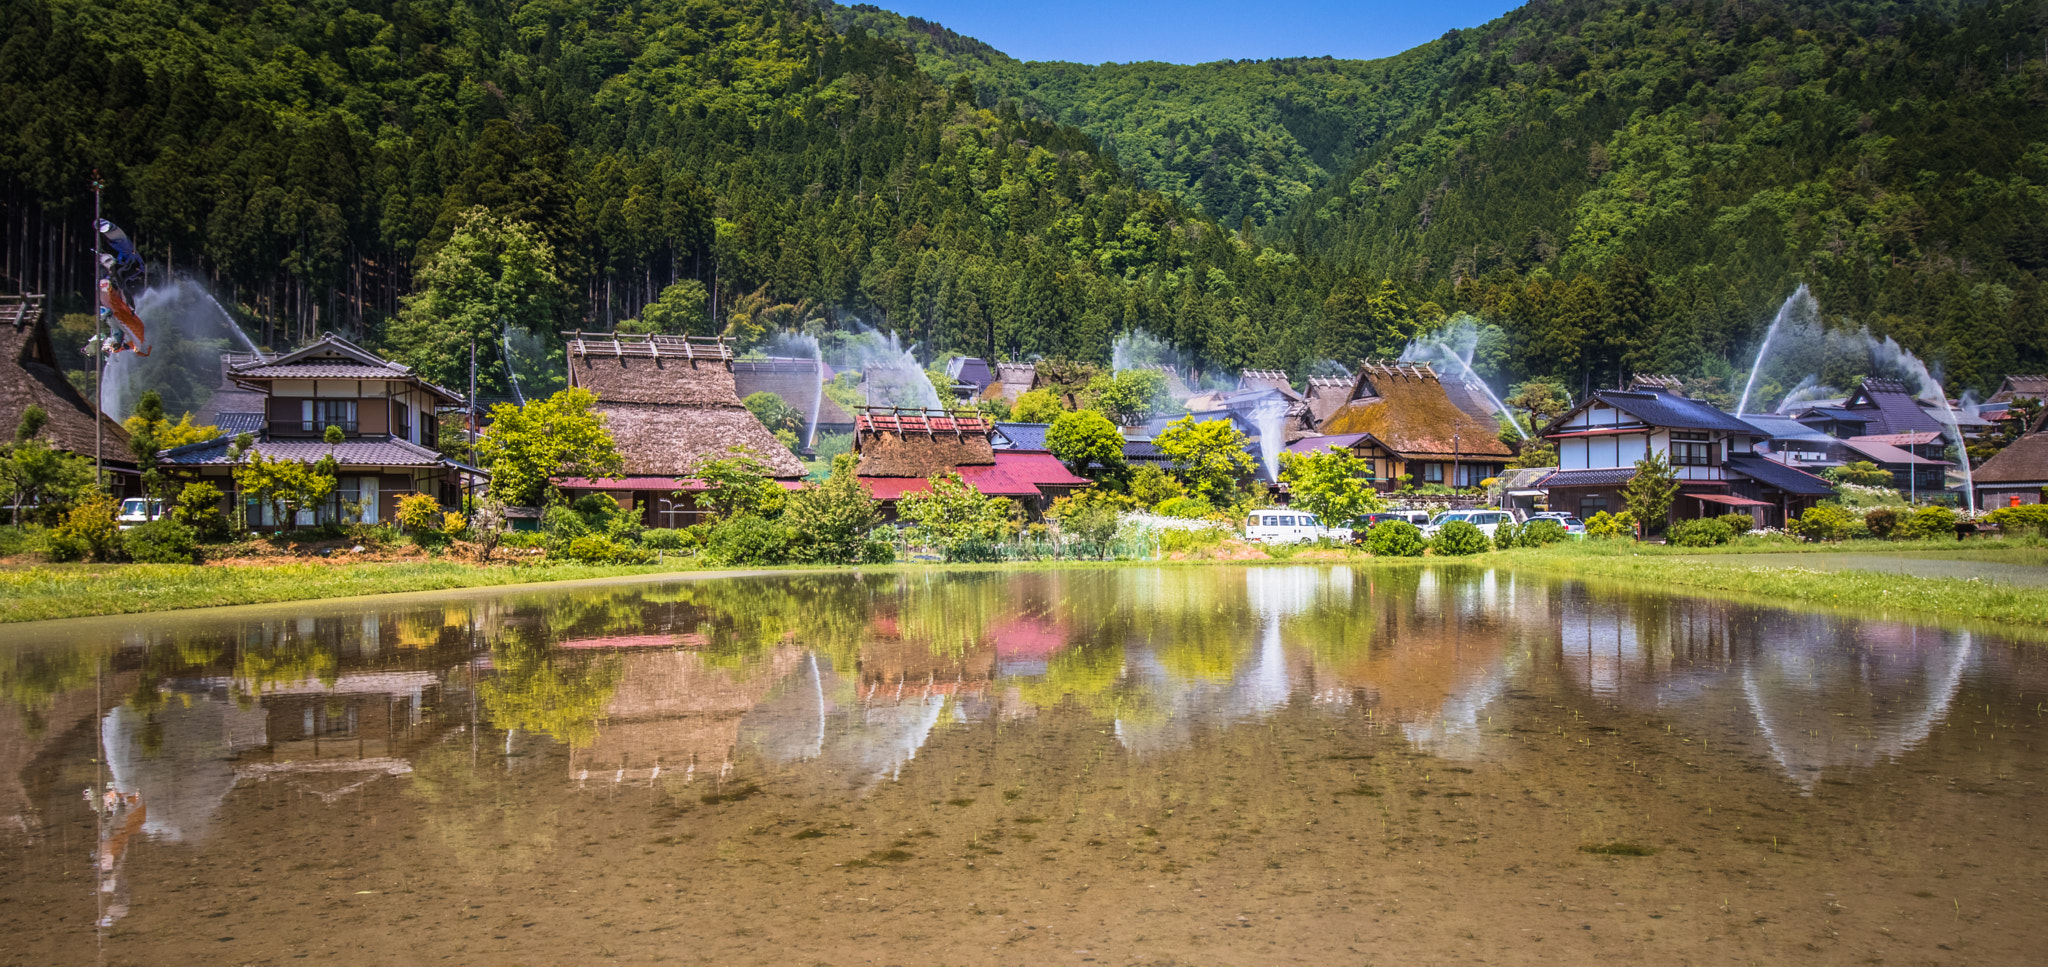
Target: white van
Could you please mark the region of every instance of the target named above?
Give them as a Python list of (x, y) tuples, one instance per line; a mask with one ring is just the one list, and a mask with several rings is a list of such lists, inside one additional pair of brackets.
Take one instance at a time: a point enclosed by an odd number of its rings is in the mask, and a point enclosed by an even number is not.
[(1444, 525), (1452, 521), (1463, 520), (1473, 524), (1489, 539), (1493, 538), (1499, 526), (1503, 524), (1513, 523), (1513, 517), (1509, 512), (1500, 510), (1464, 510), (1439, 513), (1422, 530), (1422, 536), (1426, 539), (1434, 538)]
[(161, 499), (141, 498), (127, 498), (122, 501), (116, 519), (120, 530), (126, 530), (136, 525), (154, 520), (163, 516), (164, 512)]
[(1354, 538), (1350, 528), (1324, 527), (1313, 514), (1281, 508), (1256, 511), (1248, 516), (1245, 527), (1246, 540), (1269, 543), (1292, 543), (1313, 541), (1326, 538), (1346, 543)]

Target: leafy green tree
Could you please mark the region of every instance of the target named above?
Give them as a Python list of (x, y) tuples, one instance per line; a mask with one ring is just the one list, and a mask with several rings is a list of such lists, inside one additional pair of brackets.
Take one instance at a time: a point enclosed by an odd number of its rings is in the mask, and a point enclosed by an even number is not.
[(34, 507), (45, 524), (55, 521), (62, 513), (94, 487), (92, 464), (83, 458), (51, 447), (38, 437), (48, 418), (39, 406), (32, 404), (26, 407), (17, 427), (15, 441), (0, 454), (0, 482), (6, 485), (10, 493), (11, 516), (18, 529), (25, 523), (25, 507)]
[(1048, 389), (1036, 389), (1020, 394), (1008, 411), (1007, 422), (1050, 424), (1067, 410), (1059, 395)]
[(618, 475), (625, 469), (603, 414), (595, 409), (596, 397), (581, 387), (562, 390), (545, 399), (530, 401), (523, 407), (504, 402), (491, 408), (491, 422), (477, 442), (476, 450), (483, 467), (492, 473), (491, 492), (511, 505), (537, 506), (546, 501), (552, 476), (598, 478)]
[(707, 309), (709, 298), (705, 285), (694, 279), (684, 279), (664, 287), (657, 301), (649, 303), (642, 308), (637, 318), (620, 321), (615, 328), (617, 332), (643, 334), (689, 335), (707, 334), (708, 329)]
[(1319, 348), (1324, 355), (1347, 363), (1371, 356), (1397, 356), (1418, 330), (1411, 312), (1400, 292), (1391, 280), (1382, 280), (1375, 284), (1363, 278), (1354, 277), (1338, 283), (1321, 307), (1324, 321)]
[(1119, 424), (1134, 425), (1154, 416), (1171, 411), (1174, 407), (1165, 374), (1155, 369), (1127, 369), (1116, 373), (1098, 375), (1092, 379), (1084, 393), (1092, 409), (1101, 412)]
[(316, 509), (334, 490), (337, 483), (331, 458), (324, 457), (314, 465), (283, 458), (268, 458), (262, 452), (251, 450), (244, 463), (234, 469), (234, 478), (240, 492), (249, 498), (264, 502), (271, 509), (273, 518), (287, 534), (296, 528), (300, 511)]
[[(745, 516), (775, 518), (784, 512), (787, 501), (786, 491), (773, 479), (770, 468), (751, 452), (741, 446), (729, 447), (724, 457), (702, 459), (691, 467), (689, 476), (703, 484), (705, 488), (695, 494), (695, 505), (710, 511), (717, 520), (724, 520)], [(680, 499), (688, 495), (689, 491), (679, 491), (675, 496)]]
[(1622, 498), (1636, 520), (1644, 522), (1646, 530), (1650, 533), (1662, 532), (1667, 522), (1671, 506), (1680, 486), (1676, 473), (1660, 453), (1653, 453), (1635, 463), (1636, 474), (1623, 489)]
[(1235, 501), (1241, 481), (1255, 470), (1256, 464), (1246, 448), (1251, 440), (1228, 419), (1196, 422), (1191, 415), (1174, 421), (1156, 436), (1154, 442), (1159, 451), (1173, 461), (1175, 474), (1190, 493), (1204, 498), (1217, 505), (1227, 505)]
[(795, 539), (792, 557), (804, 563), (853, 564), (863, 562), (870, 534), (881, 522), (880, 506), (860, 483), (856, 475), (857, 460), (853, 454), (845, 453), (833, 458), (831, 475), (827, 479), (792, 496), (781, 518)]
[(1829, 468), (1822, 473), (1827, 478), (1839, 483), (1870, 487), (1890, 487), (1894, 481), (1893, 475), (1869, 461), (1853, 461), (1839, 466)]
[(1323, 449), (1304, 454), (1284, 451), (1280, 456), (1280, 479), (1289, 486), (1290, 503), (1317, 516), (1327, 527), (1355, 527), (1365, 515), (1383, 510), (1385, 505), (1370, 482), (1370, 465), (1350, 451), (1342, 449)]
[(1464, 520), (1454, 520), (1443, 525), (1430, 542), (1430, 548), (1437, 556), (1468, 556), (1481, 553), (1491, 549), (1492, 543), (1475, 524)]
[(219, 506), (224, 497), (220, 489), (212, 483), (197, 481), (184, 484), (170, 513), (171, 518), (192, 531), (197, 541), (213, 542), (225, 539), (228, 534), (228, 523)]
[(1401, 520), (1385, 520), (1374, 525), (1367, 532), (1366, 543), (1371, 555), (1378, 557), (1408, 557), (1421, 556), (1428, 545), (1421, 535), (1419, 529), (1409, 522)]
[(1099, 558), (1107, 558), (1111, 543), (1119, 530), (1128, 499), (1096, 491), (1084, 491), (1054, 501), (1046, 516), (1058, 522), (1061, 532), (1095, 548)]
[(806, 417), (777, 394), (769, 391), (761, 391), (749, 395), (741, 402), (770, 432), (785, 431), (793, 433), (803, 428)]
[(428, 257), (416, 276), (417, 294), (407, 297), (390, 331), (391, 357), (413, 367), (424, 379), (449, 386), (466, 382), (472, 346), (476, 349), (479, 371), (489, 380), (504, 369), (501, 336), (507, 328), (536, 333), (552, 332), (567, 295), (554, 249), (531, 225), (504, 218), (480, 206), (461, 213), (448, 240)]
[(1063, 413), (1053, 420), (1046, 434), (1047, 449), (1056, 457), (1066, 464), (1070, 471), (1081, 476), (1119, 478), (1127, 467), (1123, 451), (1124, 439), (1117, 426), (1093, 409)]
[(929, 477), (927, 490), (905, 494), (898, 502), (898, 515), (910, 524), (909, 537), (915, 542), (940, 549), (948, 560), (984, 559), (1011, 530), (1012, 503), (1004, 498), (984, 496), (954, 472)]

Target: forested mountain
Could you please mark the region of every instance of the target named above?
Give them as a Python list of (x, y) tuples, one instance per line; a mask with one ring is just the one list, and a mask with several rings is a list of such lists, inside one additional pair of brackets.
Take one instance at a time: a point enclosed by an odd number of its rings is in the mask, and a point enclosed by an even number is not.
[(871, 9), (773, 0), (0, 0), (0, 283), (86, 303), (90, 171), (107, 178), (107, 208), (154, 260), (203, 279), (276, 346), (328, 327), (405, 354), (428, 332), (444, 347), (481, 334), (489, 386), (497, 313), (445, 311), (419, 291), (462, 277), (434, 260), (507, 258), (503, 244), (465, 235), (473, 225), (521, 224), (549, 260), (509, 321), (536, 332), (633, 318), (679, 279), (702, 283), (709, 309), (646, 314), (700, 331), (875, 324), (937, 351), (1103, 358), (1117, 333), (1143, 327), (1223, 366), (1300, 367), (1390, 351), (1459, 308), (1484, 317), (1483, 370), (1505, 382), (1538, 375), (1609, 384), (1630, 368), (1712, 376), (1743, 365), (1772, 307), (1805, 280), (1836, 319), (1893, 334), (1969, 386), (2048, 365), (2048, 7), (2038, 1), (1893, 3), (1715, 0), (1539, 2), (1384, 61), (1292, 60), (1184, 66), (1025, 64), (939, 26)]

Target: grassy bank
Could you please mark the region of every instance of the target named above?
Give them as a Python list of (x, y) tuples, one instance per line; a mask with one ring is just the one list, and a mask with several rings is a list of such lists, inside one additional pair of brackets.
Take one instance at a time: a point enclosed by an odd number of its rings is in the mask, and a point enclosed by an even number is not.
[[(1468, 560), (1479, 563), (1564, 576), (1624, 581), (1655, 589), (1707, 591), (1874, 616), (1934, 618), (2048, 628), (2048, 590), (1949, 578), (1927, 578), (1858, 570), (1825, 570), (1800, 565), (1803, 555), (1785, 554), (1783, 564), (1720, 563), (1698, 557), (1699, 549), (1649, 548), (1623, 543), (1586, 542), (1535, 549), (1520, 549)], [(2048, 562), (2048, 556), (2037, 547), (1996, 548), (1984, 542), (1961, 548), (1966, 554), (2007, 563), (2037, 565)], [(1902, 544), (1898, 551), (1942, 553), (1949, 548)], [(1884, 553), (1879, 547), (1849, 546), (1843, 551), (1861, 554)]]

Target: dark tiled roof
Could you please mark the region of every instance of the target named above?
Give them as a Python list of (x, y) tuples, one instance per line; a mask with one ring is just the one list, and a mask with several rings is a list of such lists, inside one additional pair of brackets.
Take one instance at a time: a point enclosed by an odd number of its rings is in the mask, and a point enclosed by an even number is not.
[(1291, 443), (1286, 447), (1287, 451), (1297, 453), (1310, 453), (1318, 450), (1331, 448), (1342, 449), (1352, 448), (1360, 441), (1370, 437), (1369, 433), (1348, 433), (1342, 434), (1306, 437)]
[(1694, 430), (1715, 430), (1764, 436), (1761, 430), (1705, 402), (1660, 391), (1643, 390), (1634, 392), (1612, 391), (1594, 391), (1592, 397), (1654, 426)]
[(978, 393), (997, 379), (986, 360), (976, 357), (957, 357), (948, 363), (948, 374), (956, 380), (973, 385)]
[(217, 415), (213, 423), (225, 435), (231, 438), (240, 433), (261, 433), (265, 428), (265, 415), (261, 412), (224, 412)]
[(1806, 420), (1823, 420), (1827, 421), (1869, 423), (1872, 417), (1867, 413), (1832, 407), (1816, 407), (1802, 413), (1797, 419)]
[(386, 366), (376, 366), (347, 361), (322, 360), (313, 362), (267, 364), (253, 366), (236, 370), (234, 375), (239, 378), (262, 379), (387, 379), (406, 375), (402, 370)]
[(1010, 423), (1006, 422), (993, 424), (1001, 442), (1005, 441), (1007, 445), (999, 445), (998, 449), (1017, 451), (1043, 451), (1047, 449), (1046, 437), (1050, 424), (1020, 423)]
[(1746, 415), (1742, 420), (1762, 431), (1772, 440), (1818, 442), (1830, 441), (1834, 438), (1820, 431), (1789, 417), (1773, 415)]
[(1580, 470), (1561, 470), (1545, 478), (1536, 485), (1546, 489), (1578, 487), (1626, 485), (1637, 473), (1634, 467), (1617, 468), (1600, 468)]
[[(332, 452), (338, 464), (344, 467), (371, 466), (388, 467), (441, 465), (444, 461), (435, 452), (402, 440), (390, 439), (353, 439), (331, 447), (320, 439), (261, 439), (255, 445), (255, 450), (270, 459), (283, 459), (312, 464)], [(163, 451), (162, 462), (170, 465), (187, 466), (228, 465), (227, 452), (232, 441), (230, 436)]]
[(1795, 496), (1832, 496), (1835, 490), (1828, 482), (1817, 476), (1763, 457), (1751, 454), (1737, 454), (1730, 457), (1727, 464), (1730, 470)]
[(1945, 426), (1936, 419), (1896, 380), (1867, 378), (1845, 405), (1851, 411), (1866, 414), (1865, 418), (1876, 425), (1875, 433), (1894, 433), (1930, 430), (1943, 431)]
[(1169, 458), (1159, 450), (1154, 442), (1150, 440), (1127, 440), (1123, 446), (1123, 453), (1126, 461), (1151, 462), (1171, 462)]

